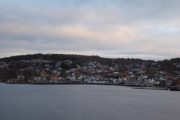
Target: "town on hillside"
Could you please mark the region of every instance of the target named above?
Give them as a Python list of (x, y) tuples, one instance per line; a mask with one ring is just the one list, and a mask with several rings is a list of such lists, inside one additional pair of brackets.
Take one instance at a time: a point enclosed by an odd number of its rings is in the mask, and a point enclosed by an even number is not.
[[(170, 60), (158, 61), (151, 60), (131, 59), (121, 59), (119, 58), (115, 59), (105, 58), (101, 58), (97, 56), (91, 56), (69, 55), (56, 55), (60, 58), (51, 57), (55, 55), (46, 55), (41, 54), (39, 55), (35, 54), (36, 56), (35, 58), (32, 54), (30, 58), (28, 55), (22, 56), (15, 56), (7, 58), (0, 59), (0, 81), (8, 83), (19, 83), (42, 84), (71, 84), (75, 83), (80, 84), (106, 84), (129, 85), (140, 85), (149, 86), (153, 85), (164, 86), (175, 86), (180, 85), (180, 58), (175, 58)], [(45, 56), (47, 57), (41, 57)]]

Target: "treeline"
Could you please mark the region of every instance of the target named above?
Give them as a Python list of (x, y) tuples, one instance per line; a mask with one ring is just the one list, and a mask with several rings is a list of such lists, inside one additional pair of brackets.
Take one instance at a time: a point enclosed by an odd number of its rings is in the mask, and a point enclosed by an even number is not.
[[(44, 60), (52, 60), (53, 62), (66, 60), (70, 60), (80, 64), (85, 62), (88, 61), (94, 61), (98, 62), (102, 64), (110, 64), (115, 63), (127, 65), (125, 64), (137, 63), (149, 62), (151, 63), (156, 61), (152, 60), (146, 60), (130, 58), (104, 58), (99, 56), (93, 55), (90, 56), (86, 55), (67, 54), (43, 54), (39, 53), (37, 54), (33, 54), (21, 55), (8, 57), (2, 58), (1, 57), (0, 61), (9, 62), (13, 63), (14, 62), (21, 60), (41, 59)], [(158, 64), (165, 67), (169, 67), (173, 65), (175, 63), (180, 63), (180, 58), (173, 58), (169, 60), (166, 60), (168, 59), (162, 61), (158, 61)], [(31, 66), (31, 64), (17, 64), (16, 67), (15, 66), (12, 68), (16, 68), (18, 69), (19, 67), (22, 68), (24, 67), (25, 69), (27, 66)]]
[(59, 54), (45, 54), (37, 53), (39, 54), (35, 54), (21, 55), (8, 57), (2, 58), (1, 57), (0, 61), (9, 62), (13, 61), (26, 60), (36, 59), (51, 60), (55, 60), (53, 61), (60, 60), (76, 60), (74, 56), (73, 55)]
[(0, 61), (9, 62), (13, 62), (21, 60), (26, 60), (37, 59), (48, 60), (57, 61), (70, 60), (76, 62), (80, 64), (83, 63), (87, 61), (94, 61), (98, 62), (102, 64), (106, 64), (111, 65), (112, 63), (127, 64), (133, 63), (136, 62), (142, 63), (144, 60), (139, 59), (127, 58), (128, 59), (122, 58), (116, 58), (118, 59), (112, 58), (104, 58), (99, 56), (93, 55), (89, 56), (87, 55), (83, 55), (67, 54), (45, 54), (37, 53), (39, 54), (35, 54), (21, 55), (8, 57), (2, 58), (1, 57)]

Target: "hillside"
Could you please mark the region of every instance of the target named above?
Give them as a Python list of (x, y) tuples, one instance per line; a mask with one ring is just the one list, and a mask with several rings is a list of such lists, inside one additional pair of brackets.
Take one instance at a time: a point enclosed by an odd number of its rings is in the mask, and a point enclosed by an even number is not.
[(48, 77), (49, 76), (59, 78), (59, 77), (64, 78), (65, 78), (72, 75), (72, 74), (77, 76), (76, 77), (80, 76), (85, 76), (89, 77), (92, 76), (111, 77), (113, 78), (124, 77), (132, 72), (133, 72), (137, 79), (139, 75), (146, 74), (152, 76), (159, 74), (165, 77), (168, 75), (172, 76), (176, 76), (180, 74), (180, 58), (175, 58), (168, 60), (159, 61), (149, 60), (122, 58), (103, 58), (99, 56), (76, 55), (72, 54), (43, 54), (39, 53), (37, 54), (33, 54), (14, 56), (3, 58), (0, 59), (0, 81), (4, 82), (8, 80), (13, 78), (17, 78), (19, 76), (24, 76), (24, 78), (26, 82), (31, 79), (32, 79), (37, 76), (40, 76), (41, 71), (45, 71)]

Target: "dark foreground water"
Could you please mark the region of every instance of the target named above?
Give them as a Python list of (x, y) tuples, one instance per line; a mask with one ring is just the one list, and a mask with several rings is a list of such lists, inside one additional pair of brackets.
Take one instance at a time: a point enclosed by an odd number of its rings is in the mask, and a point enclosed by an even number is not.
[(129, 87), (115, 86), (93, 85), (24, 85), (8, 84), (0, 83), (0, 120), (180, 120), (180, 92), (176, 92), (159, 90), (136, 90)]

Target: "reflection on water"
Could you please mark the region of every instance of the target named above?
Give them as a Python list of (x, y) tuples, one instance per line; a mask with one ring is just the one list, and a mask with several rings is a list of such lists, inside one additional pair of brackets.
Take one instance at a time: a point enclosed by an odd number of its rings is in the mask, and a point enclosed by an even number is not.
[(130, 87), (116, 86), (94, 85), (20, 85), (16, 85), (0, 83), (0, 112), (1, 120), (19, 120), (23, 119), (30, 120), (47, 120), (51, 119), (56, 120), (113, 120), (111, 119), (120, 120), (179, 120), (180, 116), (179, 111), (180, 111), (180, 107), (179, 103), (180, 99), (180, 92), (176, 92), (159, 90), (143, 90), (139, 89), (135, 90)]

